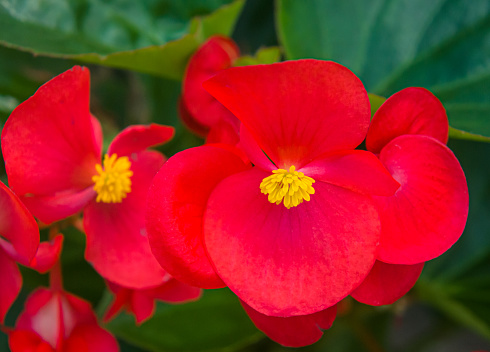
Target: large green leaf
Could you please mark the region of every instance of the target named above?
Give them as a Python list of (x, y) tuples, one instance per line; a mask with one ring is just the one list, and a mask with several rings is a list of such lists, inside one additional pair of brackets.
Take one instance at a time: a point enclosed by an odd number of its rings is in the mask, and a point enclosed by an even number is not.
[(488, 100), (490, 93), (490, 0), (433, 0), (400, 0), (396, 1), (374, 0), (370, 1), (358, 0), (339, 1), (335, 0), (277, 0), (278, 10), (277, 14), (278, 32), (288, 58), (314, 58), (334, 60), (348, 67), (360, 77), (369, 91), (386, 97), (407, 86), (422, 86), (428, 88), (441, 99), (447, 110), (451, 126), (459, 131), (472, 133), (453, 133), (452, 137), (473, 138), (472, 134), (490, 137), (490, 104)]
[(0, 44), (28, 51), (32, 53), (79, 60), (83, 62), (94, 63), (178, 79), (183, 74), (187, 58), (206, 38), (214, 34), (230, 35), (245, 0), (196, 0), (185, 2), (174, 0), (161, 1), (153, 0), (134, 1), (130, 0), (80, 0), (76, 1), (62, 0), (5, 0), (0, 3)]
[(134, 317), (124, 313), (119, 315), (115, 319), (108, 323), (106, 327), (117, 336), (137, 346), (153, 351), (203, 351), (232, 350), (256, 341), (264, 335), (258, 331), (250, 320), (241, 306), (236, 296), (227, 289), (206, 290), (199, 301), (178, 305), (158, 304), (156, 312), (152, 318), (140, 326), (135, 326)]

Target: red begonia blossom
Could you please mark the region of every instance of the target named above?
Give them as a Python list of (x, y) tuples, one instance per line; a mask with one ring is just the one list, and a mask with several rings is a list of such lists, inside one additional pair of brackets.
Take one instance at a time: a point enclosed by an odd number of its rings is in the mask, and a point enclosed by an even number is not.
[(232, 144), (236, 144), (239, 139), (238, 134), (239, 122), (235, 116), (202, 87), (203, 82), (207, 80), (219, 72), (223, 70), (231, 67), (240, 54), (239, 49), (232, 39), (222, 36), (213, 36), (206, 41), (193, 55), (188, 63), (183, 81), (182, 95), (179, 104), (179, 112), (181, 119), (188, 128), (197, 134), (206, 138), (208, 143), (213, 143), (220, 142)]
[(445, 144), (448, 137), (448, 122), (444, 108), (437, 98), (424, 88), (407, 88), (391, 96), (378, 110), (373, 118), (366, 140), (367, 149), (378, 154), (380, 160), (395, 180), (401, 184), (394, 196), (374, 197), (379, 209), (381, 224), (381, 235), (377, 259), (385, 263), (408, 265), (422, 263), (440, 255), (450, 248), (460, 237), (465, 226), (468, 213), (469, 203), (468, 189), (463, 171), (457, 159)]
[(240, 144), (254, 166), (245, 163), (239, 154), (217, 145), (199, 147), (178, 153), (167, 162), (155, 177), (148, 196), (147, 228), (153, 252), (163, 267), (173, 276), (186, 283), (204, 288), (229, 287), (239, 298), (256, 311), (267, 316), (285, 317), (310, 315), (325, 310), (343, 299), (365, 279), (375, 262), (380, 234), (379, 216), (372, 195), (392, 196), (399, 186), (372, 153), (355, 149), (364, 139), (370, 122), (370, 106), (366, 91), (357, 77), (345, 67), (332, 62), (312, 60), (301, 60), (268, 65), (237, 67), (222, 71), (205, 83), (204, 87), (241, 121)]
[(167, 275), (165, 283), (156, 287), (136, 290), (127, 288), (108, 282), (107, 285), (115, 296), (113, 301), (107, 310), (104, 316), (104, 320), (108, 321), (118, 314), (123, 308), (135, 316), (137, 324), (141, 324), (152, 316), (155, 310), (155, 302), (156, 300), (174, 304), (194, 301), (200, 298), (201, 294), (201, 289), (183, 283)]
[(33, 217), (15, 194), (0, 181), (0, 323), (3, 323), (6, 314), (15, 299), (20, 291), (22, 284), (22, 278), (16, 262), (18, 262), (24, 265), (29, 265), (35, 256), (39, 245), (39, 232), (38, 227)]
[(56, 221), (84, 210), (84, 227), (87, 237), (86, 258), (103, 277), (126, 287), (141, 288), (162, 284), (165, 273), (151, 254), (144, 223), (144, 215), (147, 190), (154, 175), (165, 161), (164, 155), (146, 148), (169, 141), (173, 134), (173, 128), (154, 124), (147, 126), (129, 126), (112, 141), (102, 163), (101, 161), (102, 135), (99, 121), (89, 113), (90, 78), (88, 69), (77, 66), (59, 75), (39, 88), (33, 96), (21, 104), (12, 112), (2, 131), (2, 148), (10, 186), (35, 217), (46, 223)]
[(28, 298), (25, 304), (25, 309), (17, 319), (15, 329), (9, 332), (9, 345), (12, 352), (36, 351), (51, 352), (115, 352), (119, 350), (117, 342), (113, 336), (99, 326), (89, 303), (75, 296), (58, 289), (40, 288), (33, 292)]

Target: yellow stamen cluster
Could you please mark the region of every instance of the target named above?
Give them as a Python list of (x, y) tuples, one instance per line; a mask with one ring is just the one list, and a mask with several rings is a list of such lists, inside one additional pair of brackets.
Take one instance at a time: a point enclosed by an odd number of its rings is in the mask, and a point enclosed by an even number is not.
[(316, 181), (310, 177), (306, 176), (301, 172), (295, 171), (295, 167), (294, 165), (289, 168), (289, 171), (282, 169), (272, 170), (273, 174), (263, 179), (260, 185), (261, 192), (268, 195), (269, 202), (279, 205), (282, 201), (286, 208), (296, 207), (305, 200), (310, 202), (310, 195), (314, 194), (315, 190), (311, 185)]
[(125, 198), (127, 194), (131, 192), (131, 177), (134, 173), (130, 170), (131, 164), (127, 156), (125, 156), (118, 158), (116, 154), (113, 154), (109, 157), (106, 153), (103, 163), (103, 168), (99, 163), (95, 167), (98, 174), (93, 176), (92, 180), (95, 184), (93, 188), (98, 193), (96, 200), (97, 202), (112, 203), (121, 203), (123, 198)]

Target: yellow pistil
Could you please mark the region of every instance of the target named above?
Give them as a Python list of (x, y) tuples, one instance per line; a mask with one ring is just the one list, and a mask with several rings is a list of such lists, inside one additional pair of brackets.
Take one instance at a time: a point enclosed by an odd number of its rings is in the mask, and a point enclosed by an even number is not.
[(314, 194), (315, 190), (311, 185), (316, 181), (310, 177), (306, 176), (301, 172), (295, 171), (295, 167), (294, 165), (289, 168), (289, 171), (282, 169), (272, 170), (273, 174), (263, 179), (260, 185), (261, 192), (268, 195), (269, 202), (279, 205), (282, 201), (286, 208), (296, 207), (305, 200), (310, 202), (310, 195)]
[(112, 154), (109, 158), (107, 154), (104, 156), (103, 167), (98, 163), (95, 167), (98, 174), (93, 176), (92, 180), (95, 184), (93, 188), (98, 193), (96, 200), (97, 202), (112, 203), (121, 203), (123, 198), (125, 198), (127, 194), (131, 192), (131, 177), (134, 173), (130, 170), (131, 164), (127, 156), (125, 156), (118, 158), (116, 154)]

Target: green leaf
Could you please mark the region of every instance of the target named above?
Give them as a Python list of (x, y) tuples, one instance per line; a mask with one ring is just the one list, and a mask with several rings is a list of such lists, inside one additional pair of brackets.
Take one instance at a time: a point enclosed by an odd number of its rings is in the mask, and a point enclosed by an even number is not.
[(348, 67), (361, 78), (368, 91), (386, 97), (406, 87), (421, 86), (430, 89), (446, 106), (451, 127), (466, 133), (453, 133), (452, 137), (478, 139), (473, 134), (490, 137), (490, 120), (488, 98), (490, 92), (490, 0), (477, 0), (469, 2), (464, 0), (405, 0), (393, 1), (375, 0), (371, 1), (357, 0), (338, 1), (334, 0), (277, 0), (278, 9), (277, 18), (279, 36), (288, 59), (313, 58), (334, 60)]
[(105, 326), (118, 337), (136, 346), (154, 351), (213, 351), (226, 349), (230, 350), (241, 347), (256, 341), (264, 336), (255, 327), (246, 314), (235, 295), (227, 289), (206, 290), (199, 301), (177, 305), (159, 303), (153, 317), (139, 327), (135, 326), (134, 317), (124, 313), (118, 316)]
[(261, 48), (256, 52), (255, 56), (246, 55), (240, 57), (234, 62), (233, 66), (243, 66), (265, 64), (271, 64), (279, 61), (281, 56), (280, 48), (276, 47), (267, 47), (265, 48)]
[(132, 1), (128, 0), (80, 0), (76, 2), (65, 0), (44, 0), (33, 2), (22, 0), (6, 0), (0, 4), (0, 44), (42, 55), (73, 59), (88, 63), (94, 63), (177, 79), (182, 76), (189, 55), (208, 37), (214, 34), (230, 35), (245, 0), (202, 0), (185, 3), (175, 0), (162, 3), (155, 0)]

